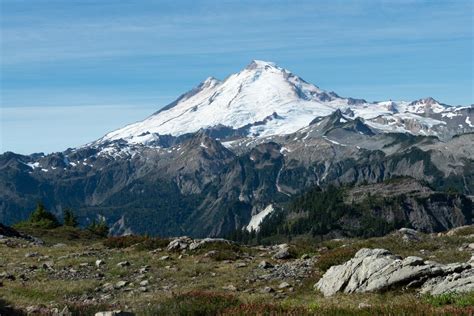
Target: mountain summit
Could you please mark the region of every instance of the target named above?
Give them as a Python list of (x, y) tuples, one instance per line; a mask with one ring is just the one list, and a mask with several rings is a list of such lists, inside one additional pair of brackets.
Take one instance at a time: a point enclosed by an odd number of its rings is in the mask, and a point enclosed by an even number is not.
[[(176, 136), (197, 131), (202, 128), (222, 125), (233, 128), (237, 128), (257, 122), (263, 121), (276, 112), (281, 119), (268, 122), (265, 126), (251, 132), (267, 135), (293, 132), (309, 123), (315, 116), (328, 115), (336, 108), (326, 103), (334, 98), (314, 85), (306, 82), (289, 71), (269, 62), (254, 60), (249, 65), (239, 72), (230, 76), (222, 82), (214, 78), (210, 77), (166, 107), (143, 121), (130, 125), (106, 135), (104, 139), (132, 139), (144, 133), (170, 134)], [(345, 100), (340, 100), (337, 105), (343, 105)]]
[[(364, 119), (375, 128), (387, 131), (404, 131), (416, 134), (436, 134), (433, 126), (446, 124), (437, 118), (427, 119), (421, 116), (428, 114), (457, 111), (456, 107), (442, 106), (435, 102), (391, 102), (389, 107), (386, 102), (370, 103), (362, 99), (344, 98), (333, 92), (325, 91), (272, 62), (258, 60), (254, 60), (241, 71), (231, 75), (223, 81), (210, 77), (188, 92), (182, 95), (176, 100), (144, 120), (127, 126), (107, 134), (98, 142), (103, 142), (121, 139), (131, 143), (147, 143), (156, 139), (156, 135), (169, 135), (178, 136), (204, 129), (219, 126), (234, 129), (246, 128), (245, 135), (260, 137), (274, 135), (290, 134), (306, 126), (317, 117), (327, 116), (338, 109)], [(408, 117), (402, 113), (411, 113)], [(433, 112), (434, 105), (438, 105)], [(452, 116), (457, 114), (446, 114)]]

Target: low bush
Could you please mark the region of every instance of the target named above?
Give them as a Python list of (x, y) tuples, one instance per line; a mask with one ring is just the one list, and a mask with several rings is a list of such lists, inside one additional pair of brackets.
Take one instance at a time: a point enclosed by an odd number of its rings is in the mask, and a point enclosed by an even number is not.
[(208, 253), (208, 257), (216, 261), (232, 260), (233, 261), (238, 259), (239, 257), (238, 253), (232, 252), (234, 251), (225, 250), (223, 251), (209, 251)]
[(157, 237), (152, 237), (154, 238), (147, 238), (143, 240), (144, 241), (140, 243), (135, 246), (137, 250), (153, 250), (159, 248), (166, 248), (168, 245), (170, 241), (167, 239), (165, 239)]
[(214, 260), (218, 261), (231, 260), (237, 260), (242, 252), (242, 248), (239, 244), (235, 243), (215, 242), (205, 244), (201, 247), (193, 251), (194, 253), (199, 254), (208, 254), (208, 257)]
[(284, 315), (295, 316), (314, 315), (306, 309), (302, 307), (285, 307), (280, 305), (270, 304), (258, 304), (243, 304), (233, 307), (227, 309), (222, 312), (222, 315)]
[(469, 293), (462, 294), (460, 293), (447, 293), (433, 296), (429, 295), (425, 296), (424, 300), (431, 305), (437, 307), (448, 305), (452, 305), (460, 307), (465, 307), (474, 306), (474, 291)]
[(149, 315), (193, 315), (198, 316), (203, 315), (218, 315), (223, 314), (223, 311), (229, 308), (240, 305), (241, 303), (238, 299), (231, 295), (220, 294), (200, 291), (196, 291), (175, 296), (167, 300), (163, 303), (155, 307), (152, 307), (143, 314)]
[(326, 252), (322, 254), (317, 260), (316, 267), (323, 273), (328, 270), (331, 266), (338, 265), (342, 264), (350, 259), (354, 256), (358, 249), (350, 247), (340, 247)]
[(104, 246), (111, 248), (117, 248), (119, 249), (134, 246), (139, 250), (151, 250), (159, 248), (165, 248), (169, 243), (169, 239), (164, 239), (157, 237), (142, 236), (132, 235), (127, 236), (109, 237), (103, 241)]
[(107, 236), (109, 232), (109, 228), (107, 224), (104, 219), (103, 219), (98, 222), (97, 222), (94, 220), (87, 228), (89, 231), (101, 237), (107, 237)]
[(44, 205), (42, 203), (38, 203), (36, 208), (31, 214), (28, 220), (19, 223), (14, 226), (19, 228), (28, 227), (33, 227), (45, 229), (51, 229), (60, 226), (59, 222), (55, 216), (55, 215), (45, 209)]

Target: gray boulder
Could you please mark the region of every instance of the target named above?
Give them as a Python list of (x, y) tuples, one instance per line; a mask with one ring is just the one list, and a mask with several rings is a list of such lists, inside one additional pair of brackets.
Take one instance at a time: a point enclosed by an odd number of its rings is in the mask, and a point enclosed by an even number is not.
[(270, 263), (264, 260), (260, 262), (258, 266), (259, 268), (264, 269), (268, 269), (273, 267), (274, 266)]
[(235, 243), (233, 242), (225, 239), (219, 238), (204, 238), (206, 239), (197, 240), (193, 241), (189, 246), (189, 249), (192, 250), (198, 249), (204, 247), (205, 245), (212, 244), (218, 244), (231, 245)]
[(414, 242), (418, 242), (421, 240), (417, 231), (413, 229), (409, 228), (400, 228), (396, 233), (396, 235), (400, 236), (404, 242), (409, 242), (407, 243)]
[(465, 270), (460, 273), (453, 273), (446, 276), (442, 276), (431, 279), (426, 282), (422, 287), (420, 293), (425, 294), (438, 295), (446, 293), (465, 293), (469, 292), (474, 291), (474, 269), (470, 268), (472, 269)]
[[(433, 281), (433, 288), (436, 284), (445, 282), (446, 284), (437, 288), (439, 292), (443, 292), (442, 288), (454, 288), (458, 285), (467, 288), (473, 285), (472, 280), (466, 280), (466, 283), (462, 282), (453, 283), (451, 279), (447, 280), (438, 277), (446, 277), (468, 270), (472, 271), (470, 263), (460, 264), (460, 263), (444, 265), (429, 261), (425, 261), (421, 258), (412, 256), (403, 259), (390, 253), (389, 251), (382, 249), (364, 249), (358, 251), (352, 259), (341, 265), (331, 267), (324, 275), (314, 287), (319, 290), (326, 296), (331, 296), (338, 292), (353, 293), (380, 291), (400, 286), (413, 287), (417, 287), (422, 285), (428, 280), (435, 279), (438, 281)], [(432, 292), (428, 287), (425, 292)], [(447, 282), (451, 282), (448, 286)]]
[(292, 255), (290, 251), (289, 245), (285, 244), (282, 244), (278, 246), (279, 248), (275, 255), (272, 257), (275, 259), (288, 259), (292, 257)]
[(184, 236), (173, 239), (170, 243), (169, 242), (167, 249), (168, 251), (175, 250), (183, 250), (188, 249), (189, 245), (194, 241), (190, 237)]

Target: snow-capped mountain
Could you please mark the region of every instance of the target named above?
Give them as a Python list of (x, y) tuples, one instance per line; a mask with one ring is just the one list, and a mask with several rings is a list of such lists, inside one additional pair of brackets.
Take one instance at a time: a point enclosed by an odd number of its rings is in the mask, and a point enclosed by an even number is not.
[[(449, 107), (429, 97), (412, 102), (393, 101), (369, 102), (359, 99), (345, 98), (324, 90), (269, 62), (253, 61), (246, 68), (222, 81), (210, 78), (145, 120), (117, 130), (90, 144), (47, 155), (40, 154), (20, 155), (9, 152), (0, 155), (0, 222), (11, 223), (26, 219), (37, 201), (41, 200), (59, 216), (65, 207), (72, 207), (78, 211), (81, 225), (86, 225), (96, 218), (105, 218), (116, 234), (127, 232), (157, 234), (161, 236), (191, 235), (196, 236), (222, 236), (236, 229), (258, 229), (261, 221), (296, 196), (311, 187), (343, 184), (352, 185), (383, 182), (398, 177), (408, 177), (428, 182), (437, 190), (454, 189), (471, 196), (474, 191), (474, 107)], [(465, 223), (463, 218), (455, 223), (448, 222), (453, 218), (451, 209), (438, 205), (438, 199), (427, 210), (446, 228)], [(414, 219), (428, 218), (420, 209)]]
[[(219, 126), (234, 129), (246, 128), (246, 136), (265, 137), (263, 136), (289, 134), (307, 126), (314, 118), (326, 116), (338, 109), (352, 117), (361, 117), (374, 128), (388, 132), (408, 132), (413, 134), (432, 135), (443, 137), (457, 134), (460, 128), (462, 133), (474, 127), (470, 122), (474, 121), (472, 108), (453, 107), (441, 103), (431, 98), (422, 99), (412, 102), (368, 102), (362, 99), (344, 98), (333, 92), (327, 92), (271, 62), (255, 60), (241, 71), (222, 81), (209, 77), (195, 88), (181, 96), (175, 101), (144, 120), (109, 133), (99, 140), (99, 143), (114, 140), (123, 139), (130, 143), (138, 143), (147, 144), (157, 139), (158, 135), (170, 135), (177, 136), (198, 131), (202, 129)], [(461, 123), (459, 117), (464, 118)]]

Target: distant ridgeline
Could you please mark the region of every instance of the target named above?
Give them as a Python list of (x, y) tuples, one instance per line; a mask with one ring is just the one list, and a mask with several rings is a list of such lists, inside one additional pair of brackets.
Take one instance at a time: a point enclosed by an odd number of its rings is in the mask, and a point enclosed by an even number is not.
[(345, 237), (366, 237), (383, 236), (397, 228), (408, 227), (425, 232), (432, 232), (443, 231), (452, 227), (472, 224), (473, 214), (473, 203), (469, 198), (452, 190), (448, 192), (435, 192), (425, 183), (406, 178), (397, 178), (377, 184), (354, 187), (349, 186), (337, 187), (331, 185), (323, 189), (315, 187), (279, 207), (264, 219), (257, 231), (237, 230), (228, 235), (230, 239), (247, 243), (266, 243), (287, 240), (297, 236), (305, 236), (318, 239), (327, 239)]

